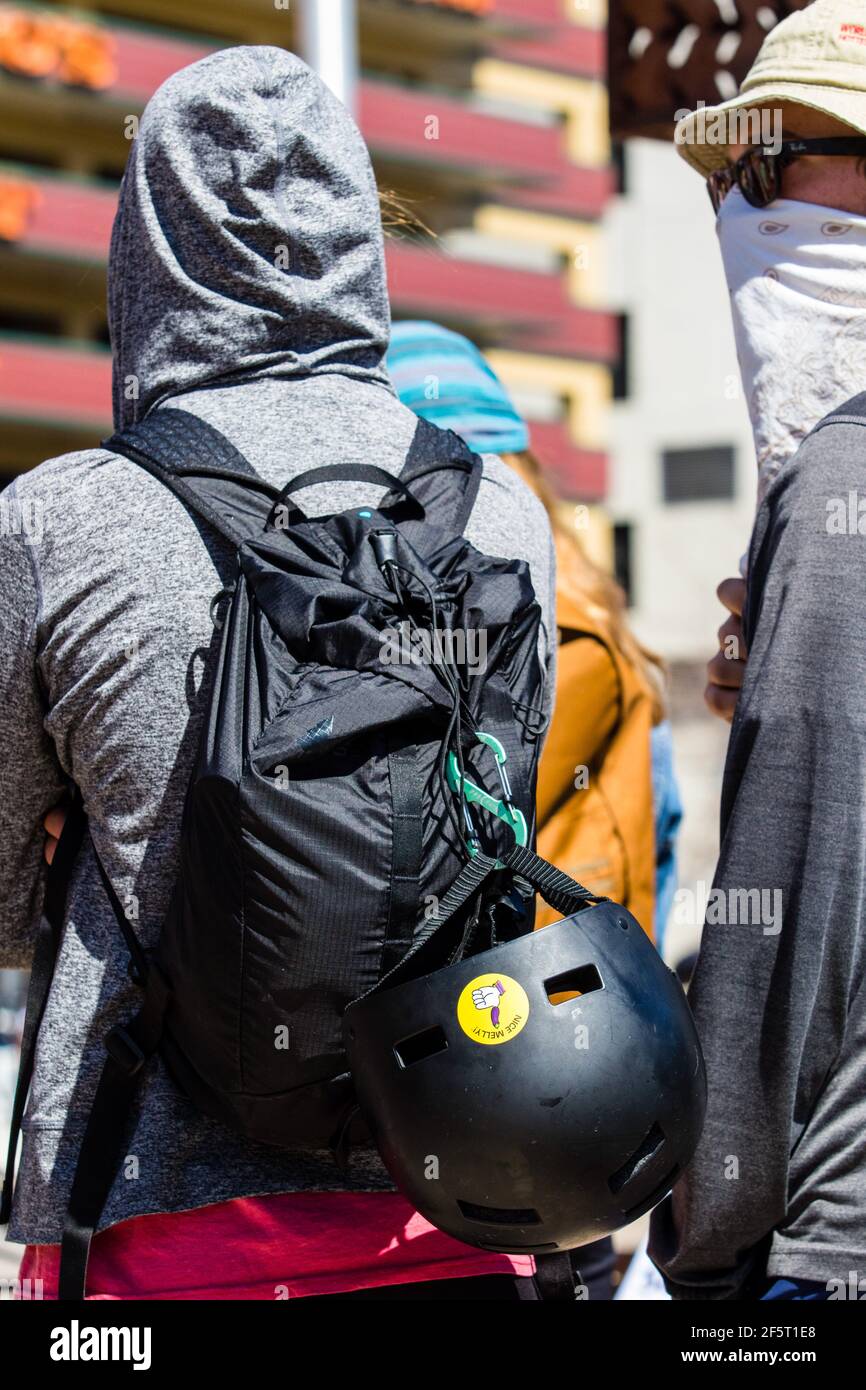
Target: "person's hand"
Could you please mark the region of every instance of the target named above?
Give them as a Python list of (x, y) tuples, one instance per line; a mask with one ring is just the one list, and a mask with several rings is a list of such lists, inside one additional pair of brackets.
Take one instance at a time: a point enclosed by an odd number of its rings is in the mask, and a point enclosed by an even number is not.
[(729, 723), (731, 723), (744, 676), (747, 654), (743, 640), (741, 619), (746, 590), (745, 580), (738, 577), (723, 580), (716, 591), (720, 601), (730, 614), (718, 631), (719, 651), (707, 665), (708, 683), (704, 693), (705, 702), (712, 713)]
[(491, 1009), (491, 1023), (494, 1028), (498, 1028), (500, 1019), (500, 1000), (506, 990), (499, 979), (491, 986), (483, 986), (475, 989), (472, 994), (473, 1004), (477, 1010)]
[(59, 838), (65, 822), (67, 811), (65, 804), (61, 804), (51, 809), (44, 818), (43, 824), (46, 834), (44, 849), (44, 857), (48, 865), (52, 863)]

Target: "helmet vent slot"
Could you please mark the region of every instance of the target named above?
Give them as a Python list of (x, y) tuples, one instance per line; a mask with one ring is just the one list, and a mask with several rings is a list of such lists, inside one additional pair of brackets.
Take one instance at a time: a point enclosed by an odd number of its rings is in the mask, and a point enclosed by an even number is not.
[(661, 1182), (654, 1188), (652, 1192), (626, 1211), (624, 1215), (627, 1222), (637, 1218), (656, 1205), (671, 1189), (681, 1173), (681, 1165), (677, 1163)]
[(441, 1026), (436, 1025), (409, 1036), (394, 1044), (393, 1051), (399, 1065), (403, 1070), (447, 1050), (448, 1044), (446, 1036)]
[(488, 1250), (509, 1254), (516, 1254), (524, 1250), (533, 1254), (539, 1254), (558, 1251), (560, 1247), (556, 1242), (546, 1243), (540, 1243), (535, 1240), (525, 1243), (517, 1240), (513, 1237), (508, 1237), (505, 1244), (486, 1240), (481, 1248)]
[(536, 1209), (517, 1209), (486, 1207), (457, 1199), (458, 1205), (464, 1217), (468, 1220), (486, 1224), (515, 1226), (536, 1225), (542, 1224), (542, 1220)]
[(544, 988), (550, 1004), (559, 1005), (604, 988), (603, 982), (598, 970), (594, 964), (587, 964), (564, 972), (544, 982)]
[(640, 1174), (655, 1157), (665, 1142), (665, 1135), (658, 1124), (654, 1123), (640, 1144), (624, 1164), (608, 1177), (608, 1184), (611, 1195), (616, 1195), (630, 1182)]

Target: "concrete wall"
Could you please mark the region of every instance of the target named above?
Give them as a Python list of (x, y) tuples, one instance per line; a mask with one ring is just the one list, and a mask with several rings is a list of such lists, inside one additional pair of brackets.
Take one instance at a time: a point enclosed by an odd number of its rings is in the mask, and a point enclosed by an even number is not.
[[(626, 188), (606, 218), (609, 298), (613, 308), (629, 316), (629, 397), (614, 404), (610, 419), (611, 485), (608, 504), (613, 521), (632, 525), (633, 624), (639, 635), (671, 663), (671, 711), (677, 768), (685, 810), (679, 850), (680, 885), (696, 895), (698, 883), (712, 881), (718, 849), (719, 799), (728, 728), (708, 714), (703, 704), (704, 665), (716, 648), (716, 632), (724, 616), (714, 592), (721, 578), (737, 572), (740, 557), (747, 548), (755, 506), (756, 474), (750, 426), (740, 386), (726, 288), (711, 209), (702, 179), (685, 165), (672, 147), (653, 141), (629, 141), (626, 150)], [(734, 499), (730, 502), (666, 503), (662, 500), (662, 450), (732, 444), (736, 452)], [(666, 955), (673, 962), (697, 947), (701, 925), (675, 910), (668, 925)]]
[[(638, 139), (626, 145), (626, 193), (613, 204), (607, 217), (609, 294), (612, 307), (629, 315), (629, 398), (614, 404), (611, 421), (611, 489), (608, 502), (614, 520), (633, 524), (633, 623), (643, 639), (670, 660), (705, 661), (718, 623), (715, 589), (720, 579), (737, 571), (739, 558), (747, 546), (754, 508), (756, 474), (750, 428), (740, 388), (726, 290), (715, 234), (714, 219), (703, 181), (666, 144)], [(736, 496), (733, 502), (663, 503), (661, 453), (665, 449), (732, 444), (736, 450)]]

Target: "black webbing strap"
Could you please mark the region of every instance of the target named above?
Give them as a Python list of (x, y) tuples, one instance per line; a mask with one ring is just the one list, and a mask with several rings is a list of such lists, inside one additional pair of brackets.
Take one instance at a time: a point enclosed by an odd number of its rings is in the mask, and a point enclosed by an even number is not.
[[(245, 497), (256, 494), (269, 504), (277, 495), (277, 489), (258, 475), (243, 454), (215, 427), (186, 411), (163, 407), (148, 414), (145, 419), (104, 440), (102, 446), (135, 462), (173, 492), (194, 514), (199, 516), (234, 546), (240, 547), (249, 532), (234, 514), (226, 487), (233, 484), (241, 486)], [(203, 485), (207, 480), (216, 480), (217, 487)]]
[(560, 1301), (574, 1303), (576, 1296), (575, 1277), (573, 1271), (569, 1251), (535, 1255), (536, 1270), (535, 1281), (542, 1301)]
[(188, 477), (169, 471), (136, 444), (132, 443), (122, 434), (104, 440), (104, 448), (130, 459), (152, 475), (189, 507), (191, 511), (209, 523), (219, 535), (238, 548), (245, 538), (243, 531), (233, 525), (227, 513), (221, 511), (193, 486)]
[(145, 953), (126, 916), (123, 906), (105, 869), (94, 844), (94, 854), (101, 879), (122, 935), (139, 978), (144, 979), (148, 973), (149, 964)]
[(502, 856), (503, 863), (512, 871), (528, 881), (541, 895), (549, 905), (566, 916), (578, 912), (589, 904), (609, 901), (605, 896), (592, 892), (570, 876), (557, 868), (526, 847), (516, 846)]
[(104, 1042), (108, 1055), (99, 1080), (80, 1149), (62, 1237), (58, 1293), (59, 1300), (79, 1301), (84, 1298), (90, 1243), (123, 1158), (130, 1112), (146, 1063), (155, 1053), (160, 1043), (168, 1000), (168, 987), (157, 966), (150, 962), (141, 1009), (131, 1021), (110, 1031)]
[(22, 1037), (20, 1063), (11, 1116), (11, 1124), (0, 1207), (0, 1225), (10, 1220), (18, 1142), (34, 1066), (36, 1043), (50, 988), (60, 944), (70, 875), (86, 831), (87, 822), (80, 795), (76, 789), (68, 806), (64, 823), (51, 864), (47, 871), (43, 908), (38, 929), (31, 969)]
[(392, 806), (392, 853), (388, 918), (381, 970), (383, 975), (401, 960), (412, 943), (418, 916), (423, 837), (423, 788), (415, 747), (390, 749), (388, 759)]
[[(128, 922), (118, 896), (94, 847), (94, 853), (102, 880), (135, 967), (134, 978), (146, 988), (142, 1007), (131, 1023), (112, 1029), (106, 1040), (107, 1058), (89, 1117), (76, 1170), (61, 1251), (60, 1298), (82, 1299), (90, 1240), (121, 1160), (128, 1113), (145, 1063), (158, 1047), (167, 1000), (167, 987), (157, 968), (151, 964)], [(88, 828), (81, 796), (76, 787), (67, 806), (64, 823), (47, 875), (43, 910), (36, 941), (25, 1014), (20, 1065), (12, 1111), (9, 1143), (0, 1209), (0, 1223), (10, 1220), (17, 1146), (34, 1066), (36, 1043), (50, 988), (62, 936), (71, 873)]]
[(591, 904), (609, 901), (604, 896), (593, 892), (525, 847), (515, 846), (498, 860), (479, 851), (465, 864), (439, 903), (435, 912), (416, 930), (411, 947), (361, 998), (394, 984), (407, 973), (420, 950), (453, 919), (456, 914), (479, 893), (493, 873), (505, 868), (526, 881), (539, 892), (548, 904), (565, 915), (576, 913)]
[(455, 531), (462, 535), (464, 534), (476, 502), (480, 486), (483, 468), (481, 460), (477, 459), (468, 479), (454, 524)]
[(457, 912), (480, 893), (491, 874), (498, 873), (504, 868), (524, 879), (554, 908), (566, 917), (587, 907), (589, 903), (610, 901), (599, 892), (593, 892), (530, 850), (517, 845), (497, 859), (479, 852), (465, 863), (436, 909), (415, 934), (410, 949), (359, 998), (364, 998), (396, 983), (409, 972), (419, 951), (455, 917)]
[[(527, 848), (517, 846), (502, 855), (501, 864), (522, 878), (538, 891), (549, 905), (567, 915), (580, 911), (590, 903), (608, 901), (603, 896), (592, 892)], [(437, 911), (415, 939), (419, 944), (452, 917), (482, 886), (500, 864), (494, 859), (479, 852), (466, 864), (440, 902)]]
[(247, 459), (217, 428), (201, 418), (184, 410), (163, 406), (147, 414), (144, 419), (129, 426), (105, 442), (105, 447), (114, 449), (115, 445), (127, 443), (148, 456), (164, 473), (179, 474), (191, 473), (197, 476), (239, 476), (272, 492), (276, 491), (261, 479)]
[[(456, 534), (462, 535), (476, 502), (483, 470), (482, 458), (470, 451), (464, 441), (452, 431), (441, 428), (419, 417), (414, 436), (400, 472), (400, 479), (411, 486), (413, 494), (424, 506), (428, 519)], [(381, 510), (388, 510), (393, 502), (387, 498), (381, 505)]]
[(435, 934), (451, 920), (461, 907), (473, 898), (496, 867), (496, 861), (488, 856), (479, 853), (466, 863), (432, 914), (416, 929), (411, 946), (388, 972), (382, 974), (377, 982), (359, 998), (364, 998), (396, 982), (398, 978), (404, 975), (420, 950)]
[(418, 947), (431, 937), (433, 933), (450, 920), (470, 899), (474, 897), (497, 867), (497, 861), (492, 857), (479, 852), (466, 863), (439, 903), (436, 910), (416, 937)]

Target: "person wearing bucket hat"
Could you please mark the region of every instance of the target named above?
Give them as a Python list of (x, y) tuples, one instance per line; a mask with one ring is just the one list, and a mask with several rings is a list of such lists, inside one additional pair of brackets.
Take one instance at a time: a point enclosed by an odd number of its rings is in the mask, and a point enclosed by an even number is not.
[(735, 336), (757, 455), (760, 500), (776, 473), (823, 416), (859, 389), (866, 375), (866, 312), (862, 251), (866, 235), (866, 10), (857, 24), (857, 9), (843, 0), (818, 0), (772, 28), (736, 99), (685, 114), (675, 128), (675, 142), (680, 155), (707, 180), (732, 302)]
[[(797, 114), (801, 135), (850, 137), (866, 135), (866, 18), (862, 6), (847, 0), (816, 0), (772, 27), (736, 97), (714, 105), (700, 104), (694, 112), (681, 113), (673, 137), (681, 155), (706, 178), (730, 164), (729, 147), (745, 142), (766, 146), (778, 140), (778, 127), (772, 122), (754, 119), (755, 110)], [(829, 156), (833, 151), (814, 151), (815, 155)]]
[[(720, 633), (743, 637), (727, 677), (719, 657), (711, 665), (710, 703), (733, 718), (722, 793), (721, 849), (690, 996), (707, 1062), (709, 1098), (706, 1124), (692, 1166), (651, 1220), (650, 1252), (675, 1299), (823, 1299), (849, 1296), (849, 1273), (866, 1259), (866, 993), (866, 877), (862, 837), (866, 816), (866, 633), (862, 612), (864, 505), (860, 502), (866, 447), (866, 6), (818, 0), (772, 29), (736, 100), (687, 115), (676, 128), (677, 149), (708, 181), (732, 308), (740, 367), (755, 438), (759, 476), (757, 512), (747, 560), (746, 585), (720, 589), (734, 615)], [(739, 119), (748, 108), (777, 117), (775, 132), (749, 131)]]
[[(707, 179), (712, 204), (720, 211), (736, 180), (747, 204), (751, 197), (775, 205), (783, 194), (788, 208), (800, 202), (799, 242), (827, 247), (828, 238), (841, 250), (862, 223), (847, 217), (866, 214), (863, 137), (866, 132), (866, 17), (842, 0), (818, 0), (773, 28), (736, 98), (683, 115), (674, 134), (680, 154)], [(840, 322), (818, 371), (814, 370), (814, 346), (789, 350), (788, 371), (778, 372), (777, 322), (768, 323), (765, 341), (748, 329), (748, 315), (738, 325), (738, 347), (751, 383), (746, 389), (759, 467), (759, 492), (827, 410), (856, 393), (863, 380), (862, 320)], [(705, 700), (711, 712), (730, 723), (742, 682), (745, 652), (741, 618), (746, 586), (740, 575), (721, 582), (718, 597), (729, 615), (719, 633), (719, 650), (709, 663)], [(846, 273), (836, 267), (836, 285), (826, 293), (844, 307), (843, 277), (855, 293), (863, 272), (858, 259), (849, 259)], [(747, 218), (750, 209), (733, 198), (724, 216)], [(845, 211), (846, 217), (828, 224), (820, 205)], [(782, 150), (784, 138), (799, 148)], [(757, 289), (754, 281), (744, 293), (752, 297)], [(766, 352), (769, 368), (758, 370)]]

